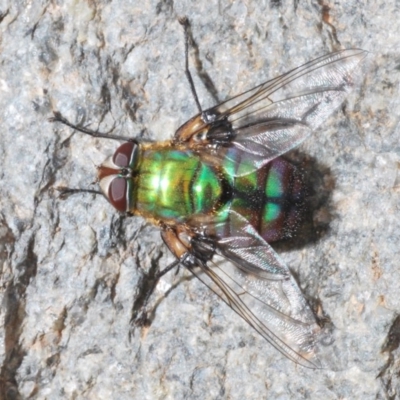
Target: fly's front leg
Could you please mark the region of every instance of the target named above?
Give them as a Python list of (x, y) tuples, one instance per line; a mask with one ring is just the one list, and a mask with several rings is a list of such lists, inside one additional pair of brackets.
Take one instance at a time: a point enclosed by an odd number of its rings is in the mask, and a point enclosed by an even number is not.
[(189, 69), (189, 44), (190, 38), (189, 33), (190, 25), (188, 19), (185, 17), (183, 17), (179, 19), (179, 23), (183, 26), (184, 30), (185, 48), (185, 74), (188, 80), (190, 87), (191, 91), (197, 106), (200, 114), (202, 114), (203, 113), (201, 105), (199, 101), (198, 96), (196, 91), (191, 73)]
[(59, 192), (59, 199), (60, 197), (63, 201), (64, 200), (71, 195), (79, 194), (82, 193), (86, 193), (104, 196), (104, 195), (101, 191), (92, 189), (84, 189), (76, 188), (78, 189), (63, 187), (56, 187), (58, 188), (54, 188)]
[(49, 122), (59, 122), (73, 129), (85, 134), (92, 136), (93, 137), (104, 138), (121, 141), (132, 141), (135, 139), (128, 137), (117, 135), (112, 135), (108, 133), (103, 133), (79, 126), (73, 124), (63, 117), (59, 111), (55, 111), (53, 117), (49, 118)]
[[(103, 197), (107, 200), (107, 198), (102, 191), (93, 189), (75, 188), (60, 187), (56, 187), (55, 190), (59, 192), (59, 196), (58, 197), (62, 200), (66, 200), (69, 196), (79, 194), (90, 194), (99, 195)], [(119, 215), (126, 217), (132, 217), (133, 215), (134, 214), (129, 211), (123, 212), (119, 211)]]
[(223, 145), (231, 141), (235, 136), (231, 125), (227, 118), (215, 112), (214, 108), (203, 110), (199, 101), (192, 76), (189, 67), (189, 59), (190, 25), (188, 19), (186, 17), (178, 19), (184, 29), (185, 47), (185, 73), (194, 99), (199, 110), (199, 114), (192, 118), (184, 124), (175, 132), (174, 139), (176, 143), (192, 142), (194, 144), (198, 144), (205, 145), (209, 144), (214, 145)]
[(186, 16), (179, 19), (179, 23), (183, 26), (184, 31), (185, 49), (185, 74), (188, 81), (194, 99), (196, 104), (199, 111), (201, 120), (205, 123), (211, 123), (216, 120), (217, 115), (210, 110), (203, 111), (197, 93), (191, 73), (189, 67), (189, 44), (191, 41), (190, 29), (190, 25), (189, 21)]

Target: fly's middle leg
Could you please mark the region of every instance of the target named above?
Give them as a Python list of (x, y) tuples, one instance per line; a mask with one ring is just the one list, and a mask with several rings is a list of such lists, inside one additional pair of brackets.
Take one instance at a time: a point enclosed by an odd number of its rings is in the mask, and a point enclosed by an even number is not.
[(153, 276), (147, 276), (143, 282), (140, 292), (133, 306), (132, 315), (132, 321), (137, 327), (149, 326), (151, 321), (148, 316), (148, 302), (158, 283), (160, 278), (167, 273), (179, 265), (181, 261), (180, 260), (176, 260), (170, 264), (162, 270), (154, 273), (155, 274), (149, 273)]

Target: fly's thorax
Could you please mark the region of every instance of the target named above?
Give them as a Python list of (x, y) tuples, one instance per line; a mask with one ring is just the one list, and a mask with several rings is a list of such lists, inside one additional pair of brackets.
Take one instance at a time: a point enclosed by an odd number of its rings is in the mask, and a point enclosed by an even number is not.
[(195, 215), (205, 215), (215, 212), (226, 197), (227, 189), (222, 170), (216, 166), (204, 161), (200, 155), (192, 150), (173, 147), (154, 148), (148, 147), (142, 151), (140, 166), (136, 178), (136, 212), (144, 217), (156, 219), (169, 223), (182, 222)]

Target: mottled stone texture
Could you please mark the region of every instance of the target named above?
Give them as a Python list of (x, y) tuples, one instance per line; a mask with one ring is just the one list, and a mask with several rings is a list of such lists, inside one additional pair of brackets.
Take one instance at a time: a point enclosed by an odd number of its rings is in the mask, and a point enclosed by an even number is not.
[[(398, 397), (400, 361), (399, 355), (400, 269), (398, 258), (400, 238), (400, 93), (400, 2), (391, 1), (201, 1), (37, 1), (29, 2), (4, 0), (0, 4), (0, 171), (1, 344), (0, 351), (2, 399), (67, 399), (390, 399)], [(347, 360), (345, 371), (307, 370), (284, 358), (186, 271), (164, 277), (152, 298), (152, 322), (149, 328), (134, 329), (130, 320), (147, 275), (172, 261), (156, 230), (139, 218), (121, 218), (102, 197), (88, 194), (59, 199), (54, 187), (95, 188), (95, 167), (118, 146), (114, 141), (90, 138), (47, 120), (56, 109), (72, 121), (105, 131), (152, 140), (169, 139), (178, 126), (197, 112), (183, 73), (183, 35), (177, 16), (188, 15), (195, 43), (192, 55), (194, 78), (201, 102), (205, 108), (311, 59), (337, 49), (356, 47), (371, 51), (369, 68), (363, 72), (361, 88), (308, 140), (292, 156), (310, 171), (314, 237), (300, 246), (285, 246), (281, 253), (298, 280), (306, 296), (317, 301), (340, 333), (337, 356)]]

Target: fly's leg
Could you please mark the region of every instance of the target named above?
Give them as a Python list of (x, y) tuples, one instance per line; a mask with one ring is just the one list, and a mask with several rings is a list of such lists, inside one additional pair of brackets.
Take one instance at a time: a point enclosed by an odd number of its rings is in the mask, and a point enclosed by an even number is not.
[[(133, 307), (133, 315), (132, 319), (137, 326), (147, 326), (151, 323), (147, 315), (147, 303), (159, 280), (165, 274), (181, 264), (185, 265), (190, 257), (191, 255), (186, 243), (183, 242), (178, 236), (178, 232), (173, 228), (165, 226), (162, 226), (161, 236), (164, 242), (173, 255), (177, 258), (177, 259), (161, 271), (155, 272), (150, 271), (148, 278), (144, 285), (143, 285), (135, 303)], [(184, 229), (182, 228), (182, 233)]]
[(69, 196), (79, 194), (91, 194), (104, 196), (103, 192), (99, 191), (100, 190), (77, 188), (58, 187), (51, 189), (53, 194), (55, 189), (59, 193), (57, 197), (62, 200), (66, 200)]
[(96, 131), (83, 127), (75, 125), (70, 122), (65, 118), (56, 110), (53, 117), (49, 118), (49, 122), (59, 122), (63, 124), (72, 128), (73, 129), (85, 134), (89, 135), (93, 137), (101, 138), (105, 138), (120, 141), (135, 141), (132, 138), (118, 135), (112, 135), (108, 133), (103, 133)]
[(173, 228), (169, 227), (164, 228), (161, 234), (163, 241), (183, 266), (190, 267), (188, 266), (196, 265), (200, 262), (204, 264), (211, 260), (215, 253), (216, 249), (215, 242), (212, 238), (193, 232), (183, 225), (179, 225)]
[[(90, 189), (72, 188), (62, 187), (58, 187), (54, 189), (59, 192), (59, 198), (63, 200), (67, 198), (72, 195), (79, 194), (91, 194), (100, 195), (103, 197), (105, 197), (103, 192), (98, 190)], [(125, 211), (127, 212), (118, 212), (123, 216), (128, 217), (132, 217), (133, 215), (134, 214), (129, 211)]]
[(190, 87), (191, 91), (197, 106), (200, 114), (203, 114), (203, 111), (199, 101), (198, 96), (196, 91), (191, 73), (189, 69), (189, 42), (190, 38), (189, 35), (189, 31), (190, 25), (188, 19), (185, 17), (181, 17), (183, 18), (179, 18), (179, 22), (183, 27), (184, 31), (185, 45), (185, 74), (188, 80)]
[(165, 226), (162, 229), (161, 235), (164, 242), (171, 252), (177, 259), (161, 271), (154, 273), (150, 272), (147, 280), (143, 286), (133, 308), (133, 315), (132, 319), (137, 326), (148, 326), (150, 321), (147, 315), (147, 304), (150, 297), (156, 287), (158, 282), (161, 277), (174, 268), (182, 265), (190, 269), (200, 264), (204, 265), (212, 258), (215, 253), (215, 244), (212, 239), (195, 234), (182, 225), (174, 228)]
[(132, 316), (132, 320), (136, 326), (142, 327), (143, 326), (150, 326), (150, 320), (148, 317), (148, 310), (147, 308), (148, 302), (158, 283), (161, 277), (171, 270), (179, 265), (181, 261), (180, 260), (176, 260), (160, 271), (159, 271), (154, 274), (150, 273), (146, 280), (142, 286), (139, 294), (133, 306)]
[(177, 233), (173, 228), (165, 226), (161, 226), (162, 231), (161, 236), (164, 242), (172, 253), (177, 259), (161, 271), (156, 272), (155, 267), (151, 268), (147, 278), (142, 287), (133, 307), (132, 320), (136, 326), (150, 326), (150, 321), (148, 314), (147, 306), (151, 295), (154, 291), (158, 283), (159, 279), (174, 268), (185, 262), (189, 254), (188, 248), (186, 246), (178, 237)]
[(192, 76), (189, 67), (189, 48), (190, 36), (189, 32), (190, 26), (189, 20), (185, 17), (181, 17), (183, 18), (179, 18), (179, 22), (183, 27), (184, 31), (185, 47), (185, 74), (189, 83), (190, 88), (202, 120), (207, 123), (211, 123), (216, 120), (217, 115), (209, 110), (203, 111), (196, 90)]
[(235, 136), (231, 124), (226, 117), (222, 117), (212, 108), (207, 110), (203, 110), (200, 104), (191, 73), (189, 67), (189, 52), (190, 32), (189, 34), (190, 25), (187, 17), (179, 18), (179, 23), (183, 26), (185, 42), (185, 74), (189, 83), (190, 88), (198, 109), (199, 113), (184, 124), (175, 132), (174, 139), (175, 143), (193, 142), (197, 144), (201, 143), (205, 144), (220, 145), (224, 145), (230, 142)]
[(88, 189), (76, 189), (63, 187), (59, 187), (55, 189), (59, 192), (59, 199), (60, 197), (63, 201), (64, 200), (71, 195), (82, 193), (88, 193), (93, 194), (100, 195), (104, 196), (102, 192), (98, 190)]

